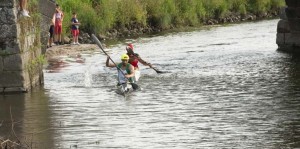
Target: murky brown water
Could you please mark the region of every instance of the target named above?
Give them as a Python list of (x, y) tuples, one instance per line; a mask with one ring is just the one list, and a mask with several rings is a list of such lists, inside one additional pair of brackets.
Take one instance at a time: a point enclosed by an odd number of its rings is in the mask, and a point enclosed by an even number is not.
[[(45, 90), (37, 90), (24, 95), (14, 95), (0, 96), (0, 137), (6, 137), (15, 138), (11, 131), (11, 114), (13, 118), (16, 135), (22, 139), (26, 138), (37, 148), (57, 148), (61, 149), (78, 148), (98, 149), (103, 148), (156, 148), (212, 148), (295, 148), (300, 146), (300, 57), (278, 52), (275, 42), (277, 20), (271, 20), (262, 22), (239, 24), (212, 28), (208, 30), (197, 30), (189, 32), (171, 33), (161, 36), (131, 40), (136, 47), (136, 52), (159, 69), (171, 73), (157, 74), (152, 70), (142, 66), (142, 76), (139, 83), (143, 90), (132, 94), (125, 99), (121, 96), (115, 93), (116, 75), (116, 70), (104, 67), (106, 56), (99, 53), (91, 54), (84, 54), (85, 63), (78, 63), (67, 58), (68, 66), (61, 68), (57, 73), (51, 73), (45, 69)], [(120, 55), (126, 51), (123, 43), (112, 46), (109, 51), (113, 60), (118, 61)]]

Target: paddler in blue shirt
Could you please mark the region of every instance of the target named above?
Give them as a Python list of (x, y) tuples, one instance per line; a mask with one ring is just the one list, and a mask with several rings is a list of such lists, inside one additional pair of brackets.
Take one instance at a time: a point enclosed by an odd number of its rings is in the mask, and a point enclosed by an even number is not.
[(113, 64), (109, 63), (110, 58), (108, 57), (107, 56), (106, 65), (108, 67), (116, 67), (120, 68), (118, 70), (118, 78), (119, 84), (123, 84), (127, 83), (128, 80), (130, 83), (134, 83), (133, 80), (133, 78), (135, 74), (134, 71), (135, 73), (134, 67), (130, 64), (128, 63), (129, 59), (129, 56), (127, 54), (123, 54), (121, 57), (121, 60), (122, 62), (118, 64)]

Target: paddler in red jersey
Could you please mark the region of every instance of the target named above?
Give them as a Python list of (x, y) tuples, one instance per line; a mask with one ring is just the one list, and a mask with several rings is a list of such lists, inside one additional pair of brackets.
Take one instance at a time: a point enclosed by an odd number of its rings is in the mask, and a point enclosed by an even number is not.
[(129, 62), (133, 67), (134, 65), (135, 73), (134, 80), (136, 83), (139, 79), (140, 75), (139, 67), (138, 66), (138, 62), (142, 63), (143, 65), (148, 66), (151, 68), (152, 68), (152, 65), (149, 63), (143, 60), (139, 55), (139, 54), (133, 52), (133, 44), (129, 43), (126, 48), (127, 54), (129, 57)]

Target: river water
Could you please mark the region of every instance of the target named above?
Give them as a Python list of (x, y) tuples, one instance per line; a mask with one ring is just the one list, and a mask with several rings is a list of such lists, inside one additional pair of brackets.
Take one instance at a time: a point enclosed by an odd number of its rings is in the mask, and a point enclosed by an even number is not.
[(99, 52), (82, 54), (85, 62), (81, 63), (65, 58), (66, 66), (54, 72), (45, 69), (45, 84), (43, 89), (39, 89), (23, 95), (10, 95), (0, 96), (0, 139), (19, 139), (34, 148), (58, 149), (81, 148), (97, 149), (102, 148), (128, 148), (132, 149), (151, 148), (179, 148), (262, 148), (293, 148), (300, 147), (300, 56), (282, 53), (277, 51), (276, 38), (276, 28), (278, 20), (269, 20), (264, 21), (212, 27), (177, 33), (171, 33), (135, 39), (129, 39), (110, 46), (107, 50), (113, 59), (118, 62), (121, 54), (125, 52), (125, 42), (132, 42), (135, 46), (135, 50), (145, 60), (151, 63), (158, 69), (169, 73), (158, 74), (153, 70), (141, 65), (142, 75), (139, 84), (144, 90), (132, 94), (125, 98), (115, 93), (116, 77), (116, 69), (104, 67), (106, 56)]

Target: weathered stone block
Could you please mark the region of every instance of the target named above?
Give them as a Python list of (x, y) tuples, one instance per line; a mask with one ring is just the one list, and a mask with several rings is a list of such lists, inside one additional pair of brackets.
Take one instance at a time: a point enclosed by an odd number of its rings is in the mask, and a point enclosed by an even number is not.
[(289, 22), (285, 20), (280, 20), (277, 25), (277, 33), (290, 33), (290, 31)]
[(4, 57), (3, 60), (4, 67), (4, 71), (22, 71), (23, 69), (23, 65), (22, 67), (23, 62), (22, 61), (21, 56), (20, 54), (17, 54), (13, 55), (9, 55)]
[(285, 9), (286, 15), (288, 19), (293, 19), (297, 18), (296, 9), (294, 8), (289, 7)]
[(3, 94), (4, 92), (17, 93), (24, 92), (24, 93), (28, 91), (26, 88), (22, 87), (0, 87), (0, 94)]
[(39, 0), (39, 9), (43, 17), (42, 16), (41, 27), (41, 39), (43, 50), (44, 51), (46, 51), (46, 47), (48, 40), (49, 37), (48, 36), (49, 29), (52, 18), (55, 11), (55, 2), (52, 0)]
[(54, 15), (55, 11), (55, 3), (53, 1), (45, 0), (39, 0), (39, 7), (40, 7), (39, 9), (42, 14), (43, 15), (47, 17), (48, 18), (50, 18)]
[(14, 24), (15, 23), (16, 15), (15, 14), (15, 10), (13, 9), (7, 9), (6, 11), (6, 15), (7, 19), (6, 17), (7, 23), (11, 24)]
[(13, 7), (14, 5), (13, 0), (1, 0), (0, 5), (0, 7)]
[(14, 25), (1, 25), (0, 28), (0, 34), (1, 32), (0, 37), (1, 39), (14, 38), (15, 38), (17, 34), (16, 33), (16, 26)]
[(5, 7), (3, 8), (1, 8), (0, 11), (0, 24), (14, 24), (15, 17), (13, 9), (12, 9)]
[[(19, 0), (0, 0), (0, 67), (0, 92), (5, 89), (5, 92), (10, 91), (24, 91), (28, 90), (33, 86), (42, 82), (43, 77), (41, 69), (39, 68), (32, 72), (29, 72), (29, 66), (40, 67), (33, 64), (31, 64), (33, 59), (35, 59), (41, 55), (41, 50), (39, 46), (41, 41), (39, 31), (45, 24), (49, 24), (55, 9), (55, 5), (53, 1), (45, 0), (38, 0), (40, 8), (36, 9), (33, 3), (29, 3), (28, 8), (31, 14), (41, 13), (44, 24), (37, 23), (37, 19), (33, 17), (29, 18), (21, 18), (16, 19), (18, 14)], [(48, 31), (47, 26), (44, 31)], [(33, 12), (37, 10), (40, 12)]]
[(3, 71), (3, 59), (0, 55), (0, 72)]
[(291, 39), (292, 45), (299, 46), (300, 46), (300, 32), (295, 32), (297, 33), (291, 33)]
[(292, 45), (293, 43), (292, 38), (292, 34), (290, 33), (277, 33), (276, 44), (281, 45), (286, 45), (287, 44)]
[[(19, 47), (17, 43), (18, 42), (14, 40), (10, 41), (12, 40), (5, 40), (7, 41), (3, 42), (4, 45), (3, 46), (4, 48), (2, 49), (5, 49), (7, 54), (15, 54), (20, 53), (20, 51)], [(1, 43), (1, 38), (0, 41)]]
[(299, 0), (285, 0), (288, 7), (299, 7), (300, 3)]
[(21, 55), (21, 59), (23, 63), (23, 68), (26, 68), (26, 65), (29, 65), (29, 62), (31, 62), (31, 60), (35, 59), (35, 54), (34, 56), (33, 51), (29, 51), (25, 52), (21, 54), (19, 55)]
[(293, 7), (289, 8), (291, 7), (289, 7), (285, 9), (287, 17), (291, 19), (298, 18), (300, 18), (300, 7), (295, 8)]
[(284, 7), (280, 9), (280, 14), (279, 12), (280, 19), (285, 20), (287, 20), (288, 19), (286, 13), (286, 11), (287, 7)]
[(300, 19), (288, 19), (289, 24), (291, 32), (299, 32), (300, 30)]
[(24, 80), (22, 75), (21, 73), (23, 72), (17, 71), (11, 71), (13, 72), (7, 71), (2, 71), (4, 72), (0, 72), (0, 88), (7, 87), (23, 87), (23, 82)]
[(5, 23), (6, 19), (5, 8), (1, 8), (0, 11), (0, 24), (1, 24)]
[(29, 71), (23, 71), (23, 75), (22, 73), (24, 79), (23, 84), (25, 87), (30, 87), (31, 86), (31, 82), (33, 81), (31, 77), (30, 79), (30, 76), (28, 72)]

